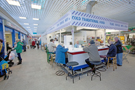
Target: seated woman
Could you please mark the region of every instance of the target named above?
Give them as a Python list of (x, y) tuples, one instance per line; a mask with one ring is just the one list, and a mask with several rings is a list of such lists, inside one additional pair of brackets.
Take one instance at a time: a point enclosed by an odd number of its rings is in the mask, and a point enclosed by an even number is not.
[(56, 49), (56, 55), (55, 62), (58, 63), (66, 65), (65, 64), (67, 63), (65, 59), (66, 59), (65, 56), (65, 54), (68, 50), (68, 48), (65, 48), (61, 45), (63, 44), (59, 45), (58, 45)]
[[(106, 58), (111, 57), (115, 57), (117, 53), (117, 49), (115, 45), (114, 46), (113, 41), (110, 40), (108, 41), (110, 45), (109, 48), (109, 50), (107, 54), (108, 55), (100, 55), (101, 58), (105, 58), (104, 59), (106, 62), (107, 65), (107, 61)], [(112, 62), (111, 60), (110, 63)]]

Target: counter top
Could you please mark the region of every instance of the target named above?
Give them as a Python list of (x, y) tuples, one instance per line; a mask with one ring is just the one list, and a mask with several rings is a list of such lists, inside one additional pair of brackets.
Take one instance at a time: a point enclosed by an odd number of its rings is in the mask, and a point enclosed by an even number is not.
[[(74, 48), (74, 50), (71, 48), (69, 48), (68, 52), (71, 53), (80, 52), (84, 52), (83, 49), (84, 48)], [(98, 51), (104, 50), (108, 50), (108, 47), (107, 46), (103, 47), (104, 46), (99, 46), (98, 49)]]

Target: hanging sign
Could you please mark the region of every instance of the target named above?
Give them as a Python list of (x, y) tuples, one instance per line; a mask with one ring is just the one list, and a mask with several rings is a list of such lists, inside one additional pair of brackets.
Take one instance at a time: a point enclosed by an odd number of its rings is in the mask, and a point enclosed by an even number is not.
[(69, 26), (76, 26), (87, 27), (94, 28), (107, 29), (120, 30), (127, 31), (128, 29), (128, 23), (116, 20), (111, 19), (98, 16), (82, 12), (72, 10), (70, 11), (57, 21), (53, 26), (48, 29), (47, 30), (44, 34), (48, 34), (54, 32), (63, 28), (65, 28)]

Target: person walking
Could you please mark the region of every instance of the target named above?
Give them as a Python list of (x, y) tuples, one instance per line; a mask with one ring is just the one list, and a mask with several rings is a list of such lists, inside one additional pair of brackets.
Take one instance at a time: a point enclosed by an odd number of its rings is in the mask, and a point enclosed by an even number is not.
[(35, 49), (35, 41), (33, 39), (32, 44), (32, 48)]
[(23, 43), (19, 40), (17, 40), (17, 47), (15, 49), (18, 56), (18, 61), (19, 59), (18, 65), (21, 64), (22, 64), (22, 60), (21, 56)]
[(27, 46), (26, 40), (23, 39), (22, 44), (23, 42), (23, 47), (25, 53), (26, 51), (26, 44)]
[(117, 64), (118, 66), (122, 66), (122, 61), (123, 53), (122, 44), (117, 36), (116, 38), (115, 36), (115, 45), (117, 49)]
[(4, 60), (5, 52), (5, 51), (4, 48), (5, 50), (3, 43), (3, 41), (4, 40), (0, 39), (0, 58), (1, 56)]

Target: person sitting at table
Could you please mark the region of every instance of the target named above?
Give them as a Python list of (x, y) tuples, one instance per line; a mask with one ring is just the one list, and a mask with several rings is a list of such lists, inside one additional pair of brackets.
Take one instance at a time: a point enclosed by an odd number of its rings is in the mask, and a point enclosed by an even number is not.
[(91, 64), (91, 61), (100, 61), (100, 56), (99, 55), (97, 46), (95, 44), (94, 40), (92, 40), (88, 43), (88, 47), (84, 47), (83, 50), (88, 53), (89, 57), (89, 58), (84, 61), (89, 65), (89, 68), (90, 66), (92, 70), (95, 74), (95, 69), (93, 64)]
[(79, 48), (79, 42), (78, 40), (74, 46), (75, 48)]
[(65, 55), (68, 50), (68, 48), (64, 48), (62, 44), (59, 44), (56, 49), (56, 55), (55, 62), (58, 63), (65, 65), (67, 63)]
[(49, 53), (51, 53), (55, 54), (55, 50), (56, 46), (54, 43), (54, 41), (55, 40), (51, 39), (49, 44), (48, 47)]
[[(117, 49), (115, 45), (114, 46), (113, 41), (109, 40), (108, 39), (108, 43), (111, 45), (107, 47), (109, 47), (109, 49), (107, 55), (100, 55), (101, 58), (105, 58), (104, 59), (106, 63), (107, 66), (107, 62), (106, 58), (111, 57), (115, 57), (117, 53)], [(112, 63), (112, 60), (110, 60), (109, 63)]]

